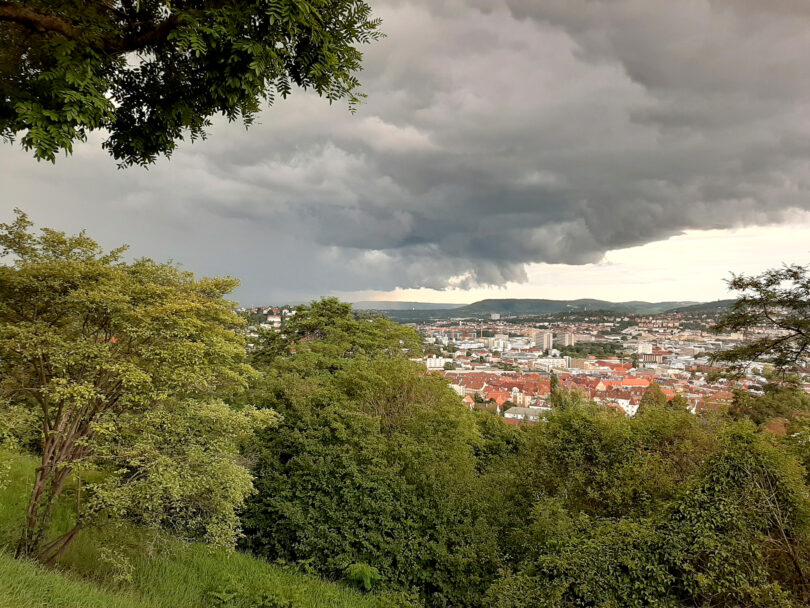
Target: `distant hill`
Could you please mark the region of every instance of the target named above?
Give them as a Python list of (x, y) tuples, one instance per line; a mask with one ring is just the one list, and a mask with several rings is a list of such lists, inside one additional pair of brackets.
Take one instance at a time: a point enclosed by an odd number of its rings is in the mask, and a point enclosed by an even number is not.
[(730, 308), (736, 301), (735, 299), (728, 299), (724, 300), (719, 300), (711, 302), (701, 303), (681, 307), (673, 309), (671, 312), (694, 313), (699, 312), (711, 312), (724, 311)]
[(473, 316), (494, 313), (513, 315), (550, 314), (566, 312), (607, 311), (613, 312), (641, 314), (653, 314), (665, 312), (674, 309), (700, 304), (692, 301), (660, 302), (656, 303), (639, 301), (621, 302), (615, 302), (593, 299), (561, 300), (537, 299), (487, 299), (465, 306), (453, 309), (453, 315), (462, 316), (466, 315)]
[(395, 311), (424, 310), (444, 310), (455, 309), (466, 305), (460, 304), (435, 303), (421, 302), (393, 301), (361, 301), (352, 303), (353, 310)]
[(594, 299), (561, 300), (541, 299), (486, 299), (466, 305), (443, 304), (419, 302), (359, 302), (354, 305), (355, 309), (381, 311), (391, 318), (401, 322), (425, 322), (431, 319), (466, 318), (485, 318), (494, 313), (506, 316), (546, 315), (568, 312), (592, 312), (600, 311), (627, 314), (658, 314), (668, 312), (713, 312), (725, 310), (736, 300), (722, 300), (703, 303), (691, 301), (674, 301), (656, 302), (636, 301), (616, 302)]

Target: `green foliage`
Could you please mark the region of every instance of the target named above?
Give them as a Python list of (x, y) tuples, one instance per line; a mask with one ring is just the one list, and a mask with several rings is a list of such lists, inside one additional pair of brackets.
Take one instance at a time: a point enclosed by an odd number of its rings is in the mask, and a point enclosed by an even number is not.
[(564, 535), (551, 539), (544, 547), (544, 551), (532, 564), (531, 572), (504, 576), (488, 593), (486, 607), (498, 608), (599, 606), (617, 608), (674, 605), (661, 598), (663, 592), (675, 582), (665, 566), (649, 559), (655, 555), (657, 532), (651, 525), (622, 520), (600, 523), (583, 516)]
[[(46, 569), (26, 560), (14, 560), (4, 551), (16, 538), (36, 462), (34, 457), (0, 451), (0, 463), (11, 463), (10, 483), (5, 491), (0, 491), (0, 605), (4, 608), (38, 608), (43, 606), (77, 608), (212, 608), (211, 592), (227, 592), (243, 603), (236, 606), (254, 606), (253, 601), (302, 608), (418, 608), (402, 594), (368, 594), (355, 591), (341, 584), (331, 583), (239, 553), (197, 543), (188, 543), (176, 539), (173, 534), (123, 522), (110, 526), (88, 529), (59, 560), (59, 570)], [(55, 533), (69, 529), (72, 524), (76, 488), (66, 492), (60, 500), (54, 518)], [(125, 564), (130, 576), (122, 578), (120, 564)]]
[(37, 412), (25, 406), (12, 403), (5, 399), (0, 398), (0, 448), (10, 449), (23, 448), (36, 451), (38, 443), (40, 423)]
[[(267, 558), (300, 564), (333, 578), (344, 578), (351, 564), (363, 564), (378, 571), (384, 586), (407, 591), (415, 587), (435, 604), (472, 605), (494, 573), (495, 542), (482, 520), (475, 493), (477, 452), (483, 445), (475, 418), (441, 377), (427, 373), (421, 364), (406, 359), (402, 347), (412, 335), (381, 320), (356, 322), (348, 313), (348, 306), (324, 300), (300, 310), (287, 329), (294, 356), (277, 358), (248, 397), (252, 403), (277, 409), (284, 419), (277, 429), (264, 433), (252, 457), (257, 460), (257, 495), (251, 499), (243, 517), (246, 548)], [(333, 327), (323, 317), (338, 319)]]
[[(0, 272), (2, 328), (5, 401), (0, 401), (0, 465), (0, 538), (0, 546), (17, 531), (34, 462), (7, 450), (30, 446), (47, 454), (50, 434), (32, 442), (32, 425), (48, 425), (55, 403), (64, 411), (107, 397), (108, 385), (97, 381), (98, 366), (135, 377), (126, 394), (94, 421), (80, 445), (89, 449), (63, 466), (72, 470), (53, 497), (52, 538), (73, 529), (77, 522), (110, 520), (116, 527), (97, 527), (56, 556), (60, 565), (144, 598), (143, 605), (263, 607), (336, 606), (462, 608), (697, 607), (791, 608), (810, 604), (810, 485), (810, 425), (807, 396), (788, 383), (772, 382), (761, 396), (739, 392), (730, 412), (692, 414), (680, 394), (670, 401), (656, 383), (645, 392), (639, 414), (632, 419), (590, 402), (581, 391), (565, 391), (552, 375), (551, 410), (541, 424), (510, 426), (501, 418), (465, 407), (443, 378), (409, 358), (420, 354), (419, 335), (382, 318), (353, 314), (350, 306), (329, 298), (299, 308), (281, 331), (257, 335), (249, 357), (262, 373), (253, 375), (242, 360), (244, 346), (221, 286), (199, 294), (199, 283), (169, 266), (126, 264), (85, 238), (46, 232), (44, 237), (29, 235), (23, 216), (4, 233), (20, 259)], [(241, 547), (284, 566), (273, 566), (241, 554), (177, 541), (199, 537), (227, 547), (242, 527)], [(159, 336), (153, 348), (129, 360), (121, 342), (131, 335)], [(36, 385), (39, 359), (39, 353), (65, 373), (52, 385)], [(338, 590), (301, 575), (302, 570), (346, 583)], [(787, 418), (787, 434), (761, 431), (774, 417)], [(35, 325), (55, 302), (62, 314), (45, 328)], [(37, 307), (40, 298), (48, 304), (34, 320), (10, 316)], [(155, 319), (152, 306), (165, 314), (171, 298), (172, 319)], [(130, 304), (148, 300), (133, 319)], [(204, 343), (205, 354), (187, 344)], [(255, 478), (253, 495), (247, 462)], [(183, 315), (188, 299), (194, 312)], [(197, 322), (205, 318), (210, 335)]]
[[(301, 374), (310, 374), (317, 370), (330, 373), (336, 371), (354, 357), (361, 356), (412, 357), (421, 355), (421, 338), (416, 331), (393, 322), (384, 317), (356, 318), (351, 309), (351, 305), (332, 298), (324, 298), (310, 304), (296, 307), (296, 314), (286, 322), (282, 333), (272, 332), (262, 333), (251, 355), (252, 362), (258, 367), (269, 367), (279, 358), (288, 358), (287, 366), (293, 365)], [(292, 352), (296, 356), (290, 360)]]
[(86, 508), (89, 512), (129, 519), (147, 526), (171, 529), (178, 536), (190, 539), (201, 539), (220, 546), (232, 548), (241, 529), (237, 510), (253, 492), (252, 477), (238, 457), (241, 441), (252, 437), (254, 429), (272, 426), (277, 419), (272, 411), (233, 410), (222, 402), (192, 402), (188, 403), (166, 403), (141, 413), (123, 413), (115, 424), (99, 425), (93, 461), (110, 472), (88, 488), (90, 495)]
[(775, 418), (791, 419), (797, 416), (810, 412), (810, 395), (790, 385), (767, 384), (762, 394), (756, 395), (747, 391), (739, 390), (735, 391), (732, 403), (728, 410), (728, 415), (736, 419), (748, 419), (758, 425), (762, 425)]
[(570, 409), (588, 407), (589, 402), (586, 396), (580, 390), (567, 390), (559, 388), (559, 381), (553, 381), (556, 376), (552, 376), (552, 389), (547, 401), (548, 405), (553, 408), (560, 410), (566, 410)]
[(144, 0), (122, 3), (65, 1), (53, 2), (14, 2), (0, 3), (0, 137), (10, 140), (22, 132), (21, 143), (39, 159), (53, 161), (59, 151), (71, 152), (74, 142), (85, 140), (89, 132), (104, 129), (110, 136), (103, 145), (122, 165), (149, 164), (162, 154), (171, 155), (179, 140), (204, 137), (214, 114), (251, 124), (262, 105), (290, 95), (294, 86), (313, 90), (331, 102), (346, 98), (352, 108), (362, 99), (356, 74), (360, 70), (362, 57), (359, 47), (379, 38), (379, 20), (372, 17), (370, 7), (362, 0), (258, 0), (235, 2)]
[(636, 415), (640, 416), (653, 409), (666, 407), (668, 404), (668, 400), (666, 395), (657, 383), (653, 382), (648, 386), (643, 395), (638, 408)]
[(625, 348), (622, 344), (618, 344), (614, 342), (582, 342), (577, 344), (566, 346), (559, 344), (555, 344), (554, 348), (559, 350), (562, 356), (568, 356), (578, 358), (586, 358), (591, 355), (598, 358), (605, 357), (612, 357), (623, 354)]
[[(664, 407), (638, 419), (606, 416), (596, 410), (575, 409), (551, 414), (548, 423), (528, 430), (534, 436), (524, 447), (537, 456), (522, 499), (509, 498), (521, 512), (530, 514), (523, 534), (511, 534), (511, 554), (521, 556), (488, 591), (485, 605), (496, 608), (603, 606), (792, 606), (806, 597), (808, 501), (801, 468), (789, 454), (746, 427), (715, 420), (709, 423), (686, 413)], [(527, 455), (518, 454), (514, 462), (525, 462)]]
[[(395, 354), (395, 349), (378, 349), (374, 356), (350, 349), (330, 349), (309, 338), (299, 355), (277, 358), (251, 400), (279, 409), (285, 420), (279, 429), (263, 434), (258, 451), (259, 490), (245, 514), (246, 547), (268, 558), (301, 564), (334, 578), (344, 577), (350, 564), (377, 569), (386, 588), (417, 589), (427, 605), (512, 607), (559, 606), (664, 606), (715, 605), (788, 606), (804, 597), (807, 554), (807, 493), (801, 468), (790, 450), (801, 452), (810, 441), (795, 439), (795, 447), (773, 446), (749, 428), (722, 416), (694, 416), (682, 398), (669, 401), (657, 385), (648, 392), (643, 415), (630, 419), (590, 403), (581, 393), (555, 389), (549, 399), (553, 409), (543, 424), (514, 428), (495, 417), (465, 410), (439, 379)], [(339, 342), (350, 345), (354, 339), (343, 334)]]
[(346, 579), (352, 585), (365, 591), (371, 591), (374, 586), (383, 579), (380, 572), (375, 568), (366, 564), (360, 563), (356, 563), (348, 566), (345, 573)]
[(688, 399), (678, 392), (668, 403), (668, 406), (675, 409), (685, 410), (689, 408), (689, 403)]
[[(18, 212), (16, 222), (0, 225), (0, 246), (11, 262), (0, 267), (0, 394), (8, 400), (3, 410), (12, 414), (2, 434), (30, 447), (33, 429), (26, 424), (37, 423), (36, 442), (42, 464), (36, 471), (20, 552), (52, 561), (73, 542), (76, 534), (103, 515), (138, 515), (145, 521), (172, 525), (224, 544), (232, 544), (239, 526), (235, 511), (252, 489), (248, 473), (237, 461), (240, 438), (274, 421), (270, 413), (232, 412), (218, 399), (244, 389), (254, 372), (246, 363), (242, 323), (224, 297), (238, 282), (229, 278), (198, 278), (173, 266), (142, 259), (129, 263), (122, 260), (123, 248), (106, 253), (84, 233), (72, 237), (46, 228), (35, 235), (25, 214)], [(75, 527), (65, 537), (43, 546), (54, 504), (67, 484), (94, 472), (107, 473), (89, 480), (76, 500)]]
[(665, 559), (682, 578), (679, 593), (700, 602), (715, 601), (722, 605), (788, 605), (790, 588), (804, 594), (806, 561), (799, 547), (806, 542), (808, 531), (808, 503), (801, 469), (793, 459), (782, 450), (767, 443), (765, 439), (742, 427), (730, 430), (724, 439), (719, 451), (707, 458), (695, 482), (675, 505), (670, 518)]
[(246, 589), (239, 581), (231, 580), (224, 586), (207, 592), (206, 596), (212, 607), (221, 608), (297, 608), (292, 601), (281, 599), (275, 594), (265, 590)]
[(776, 331), (757, 339), (747, 340), (734, 347), (713, 355), (713, 361), (726, 364), (731, 375), (741, 375), (748, 371), (751, 362), (766, 362), (784, 377), (801, 370), (806, 364), (810, 347), (810, 267), (795, 265), (786, 265), (781, 268), (769, 270), (757, 276), (735, 275), (729, 282), (729, 288), (740, 293), (739, 298), (733, 305), (730, 312), (721, 319), (714, 328), (718, 332), (744, 332), (756, 327), (764, 327)]

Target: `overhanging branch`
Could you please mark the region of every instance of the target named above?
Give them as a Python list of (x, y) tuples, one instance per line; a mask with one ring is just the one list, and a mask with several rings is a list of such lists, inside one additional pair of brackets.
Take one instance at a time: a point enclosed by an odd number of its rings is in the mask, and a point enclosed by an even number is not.
[(155, 26), (153, 29), (134, 35), (127, 36), (117, 44), (115, 43), (111, 44), (112, 49), (121, 52), (128, 52), (135, 51), (162, 41), (166, 40), (171, 32), (180, 24), (181, 20), (177, 14), (173, 14)]
[[(71, 40), (79, 40), (83, 37), (81, 28), (60, 17), (42, 12), (20, 4), (0, 1), (0, 22), (4, 21), (18, 24), (34, 32), (59, 34)], [(114, 54), (118, 54), (136, 51), (164, 41), (168, 38), (169, 34), (181, 24), (181, 17), (177, 14), (173, 14), (162, 21), (147, 28), (137, 27), (139, 31), (128, 33), (122, 36), (117, 36), (106, 38), (91, 44), (100, 50)]]
[(0, 21), (6, 21), (16, 23), (25, 27), (33, 31), (42, 32), (52, 32), (60, 34), (70, 39), (76, 40), (80, 37), (80, 33), (79, 29), (63, 19), (52, 15), (44, 14), (26, 6), (4, 2), (0, 2)]

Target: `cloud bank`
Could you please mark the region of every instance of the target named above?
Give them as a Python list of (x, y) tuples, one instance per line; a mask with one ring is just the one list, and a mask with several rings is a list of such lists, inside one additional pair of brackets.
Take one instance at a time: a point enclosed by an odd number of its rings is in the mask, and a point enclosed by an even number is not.
[(810, 5), (801, 0), (686, 0), (675, 2), (640, 0), (384, 0), (373, 4), (389, 37), (368, 49), (362, 81), (370, 100), (354, 115), (303, 92), (267, 111), (247, 134), (236, 125), (217, 124), (207, 142), (183, 145), (179, 153), (149, 170), (118, 171), (93, 141), (53, 167), (38, 165), (20, 150), (0, 147), (1, 200), (30, 209), (38, 222), (67, 229), (82, 226), (112, 242), (129, 241), (136, 252), (177, 259), (202, 272), (226, 272), (243, 277), (242, 301), (305, 298), (334, 290), (467, 287), (527, 280), (525, 264), (536, 262), (579, 264), (599, 261), (607, 251), (664, 239), (686, 230), (780, 223), (795, 209), (810, 209)]

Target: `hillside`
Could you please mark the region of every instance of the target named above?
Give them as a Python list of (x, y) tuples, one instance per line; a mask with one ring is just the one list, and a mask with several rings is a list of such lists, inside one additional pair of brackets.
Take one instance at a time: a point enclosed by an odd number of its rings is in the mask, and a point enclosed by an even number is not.
[(635, 301), (617, 303), (595, 299), (560, 300), (540, 299), (487, 299), (454, 310), (458, 315), (467, 314), (497, 313), (504, 314), (551, 314), (563, 312), (608, 311), (616, 312), (646, 314), (651, 314), (663, 312), (675, 308), (693, 304), (695, 302), (660, 302), (656, 303)]
[[(60, 561), (58, 570), (49, 570), (33, 563), (13, 559), (10, 554), (25, 507), (35, 464), (33, 457), (0, 452), (0, 462), (12, 464), (7, 488), (0, 485), (0, 608), (206, 608), (214, 606), (262, 606), (284, 608), (383, 608), (396, 605), (390, 596), (362, 594), (342, 585), (280, 567), (238, 552), (227, 552), (196, 543), (185, 543), (164, 535), (133, 526), (123, 526), (86, 530)], [(58, 527), (68, 525), (68, 509), (56, 512), (55, 522)]]
[(361, 301), (352, 303), (353, 310), (362, 310), (385, 311), (393, 310), (400, 311), (423, 310), (447, 310), (459, 308), (465, 306), (464, 304), (433, 303), (427, 302), (398, 301)]
[(725, 300), (719, 300), (711, 302), (701, 303), (680, 307), (672, 310), (672, 312), (685, 313), (716, 312), (720, 312), (728, 310), (737, 300), (731, 299), (727, 299)]
[(687, 301), (646, 302), (642, 301), (614, 302), (595, 299), (562, 300), (540, 299), (485, 299), (468, 305), (455, 307), (450, 309), (430, 309), (422, 307), (391, 309), (380, 309), (390, 317), (401, 322), (406, 321), (426, 321), (430, 319), (462, 318), (467, 317), (485, 317), (493, 313), (509, 316), (555, 314), (567, 312), (605, 311), (629, 314), (656, 314), (703, 304)]

